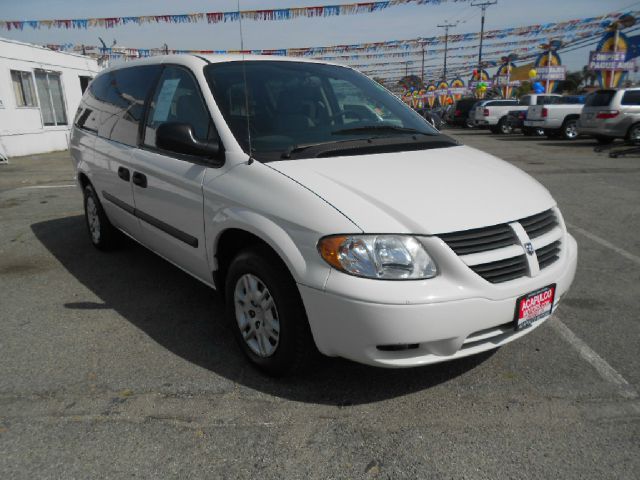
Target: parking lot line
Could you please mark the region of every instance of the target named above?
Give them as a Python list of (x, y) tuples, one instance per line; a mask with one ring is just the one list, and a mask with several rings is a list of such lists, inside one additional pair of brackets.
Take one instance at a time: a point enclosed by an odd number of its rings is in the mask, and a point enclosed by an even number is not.
[(628, 381), (609, 364), (593, 350), (556, 316), (550, 323), (551, 327), (566, 341), (575, 349), (584, 360), (594, 367), (603, 379), (614, 385), (621, 396), (627, 399), (638, 399), (638, 393)]
[(63, 185), (42, 185), (28, 186), (16, 188), (19, 189), (37, 189), (58, 188), (65, 188), (74, 187), (77, 185), (75, 184), (67, 184)]
[(599, 237), (592, 233), (574, 225), (566, 223), (567, 227), (574, 231), (575, 231), (597, 243), (609, 249), (630, 260), (640, 266), (640, 257), (637, 256), (621, 248), (614, 245), (606, 240)]

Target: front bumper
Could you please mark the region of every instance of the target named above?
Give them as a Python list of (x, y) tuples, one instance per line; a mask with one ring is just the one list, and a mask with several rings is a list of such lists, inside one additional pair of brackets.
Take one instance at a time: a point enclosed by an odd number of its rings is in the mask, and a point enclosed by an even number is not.
[[(339, 356), (370, 365), (385, 367), (409, 367), (430, 364), (463, 357), (500, 347), (528, 333), (545, 321), (536, 322), (531, 328), (515, 332), (512, 325), (517, 297), (553, 283), (557, 285), (554, 309), (573, 281), (577, 263), (577, 243), (566, 233), (564, 254), (559, 261), (533, 278), (528, 277), (509, 282), (510, 286), (492, 284), (480, 279), (481, 288), (463, 286), (457, 273), (450, 280), (439, 277), (421, 282), (395, 282), (361, 279), (332, 271), (324, 291), (299, 285), (316, 345), (321, 352), (329, 356)], [(336, 292), (359, 292), (351, 297)], [(424, 287), (427, 291), (417, 294), (416, 288)], [(430, 282), (433, 282), (433, 295), (429, 293)]]

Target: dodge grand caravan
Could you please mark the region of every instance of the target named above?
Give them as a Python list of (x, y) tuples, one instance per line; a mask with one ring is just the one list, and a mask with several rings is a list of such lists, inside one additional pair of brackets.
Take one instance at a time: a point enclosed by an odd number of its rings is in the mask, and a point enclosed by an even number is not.
[(302, 368), (315, 351), (382, 367), (409, 367), (450, 360), (497, 348), (530, 332), (548, 319), (573, 281), (578, 250), (553, 199), (544, 187), (520, 170), (488, 154), (469, 148), (442, 134), (385, 89), (353, 69), (332, 64), (288, 58), (187, 55), (158, 57), (107, 69), (92, 80), (75, 117), (70, 149), (82, 191), (90, 241), (99, 249), (110, 249), (120, 231), (224, 295), (227, 320), (248, 360), (269, 374), (280, 375)]

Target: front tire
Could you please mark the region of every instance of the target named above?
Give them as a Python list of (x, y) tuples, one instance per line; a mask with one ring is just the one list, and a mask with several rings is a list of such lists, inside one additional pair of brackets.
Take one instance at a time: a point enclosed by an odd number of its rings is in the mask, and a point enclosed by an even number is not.
[(268, 247), (256, 246), (241, 252), (232, 262), (229, 268), (225, 284), (226, 314), (227, 320), (241, 349), (253, 365), (269, 375), (278, 377), (304, 370), (317, 351), (313, 341), (306, 314), (297, 286), (289, 271), (279, 258)]
[(93, 188), (90, 184), (84, 187), (84, 201), (85, 219), (91, 243), (98, 249), (104, 251), (113, 249), (117, 243), (117, 232), (110, 222), (106, 215), (98, 197)]

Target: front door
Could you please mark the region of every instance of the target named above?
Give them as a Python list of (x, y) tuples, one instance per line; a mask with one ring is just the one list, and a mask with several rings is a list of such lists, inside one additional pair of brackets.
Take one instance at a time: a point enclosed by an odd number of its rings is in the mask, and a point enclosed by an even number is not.
[(190, 273), (208, 283), (212, 283), (212, 274), (208, 263), (204, 232), (203, 201), (202, 185), (205, 173), (210, 168), (196, 158), (161, 150), (156, 145), (155, 139), (156, 129), (165, 122), (187, 123), (191, 125), (195, 136), (203, 141), (216, 137), (213, 125), (196, 80), (188, 69), (178, 66), (165, 66), (148, 109), (144, 128), (141, 148), (133, 153), (136, 168), (132, 175), (136, 214), (140, 220), (142, 243)]

